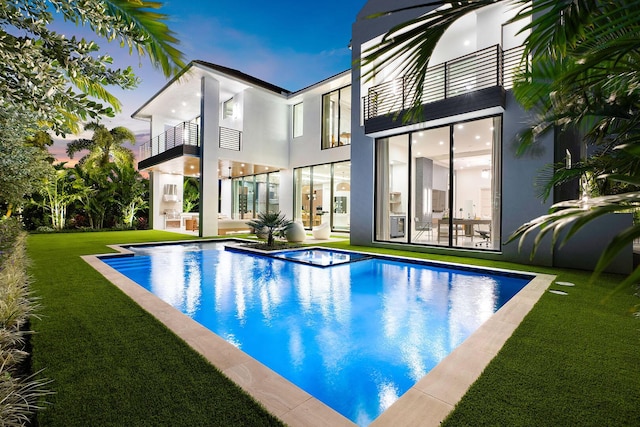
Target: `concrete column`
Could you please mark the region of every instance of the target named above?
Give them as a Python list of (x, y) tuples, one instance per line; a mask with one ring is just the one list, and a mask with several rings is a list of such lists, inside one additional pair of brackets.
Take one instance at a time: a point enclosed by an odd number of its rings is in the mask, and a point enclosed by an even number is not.
[(218, 235), (218, 170), (219, 147), (220, 103), (220, 82), (210, 77), (201, 77), (201, 102), (200, 165), (200, 192), (199, 237)]
[(294, 184), (293, 169), (284, 169), (280, 171), (279, 198), (279, 210), (285, 215), (287, 219), (295, 219), (294, 212), (294, 193), (293, 195)]
[(161, 188), (159, 184), (159, 177), (157, 173), (151, 170), (149, 173), (150, 196), (149, 207), (149, 229), (163, 229), (164, 225), (162, 219), (160, 209), (160, 203), (162, 196)]

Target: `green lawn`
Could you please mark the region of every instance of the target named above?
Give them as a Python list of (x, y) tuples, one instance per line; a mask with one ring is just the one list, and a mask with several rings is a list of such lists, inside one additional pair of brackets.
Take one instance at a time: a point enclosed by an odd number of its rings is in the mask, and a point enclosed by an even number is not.
[[(32, 326), (37, 333), (32, 337), (34, 370), (45, 369), (44, 375), (54, 380), (51, 386), (57, 393), (49, 398), (52, 405), (38, 416), (39, 426), (137, 426), (141, 425), (200, 426), (272, 425), (279, 423), (175, 336), (81, 260), (79, 255), (109, 252), (106, 244), (185, 239), (177, 234), (152, 231), (67, 234), (42, 234), (29, 236), (29, 254), (32, 259), (33, 288), (41, 303), (40, 319), (33, 319)], [(576, 283), (567, 296), (545, 294), (444, 424), (449, 426), (472, 425), (572, 425), (640, 425), (640, 320), (632, 314), (640, 302), (635, 288), (617, 289), (621, 276), (608, 275), (591, 284), (588, 273), (570, 270), (555, 270), (488, 261), (368, 248), (355, 248), (343, 243), (335, 243), (331, 246), (514, 269), (522, 269), (560, 275), (558, 279)]]

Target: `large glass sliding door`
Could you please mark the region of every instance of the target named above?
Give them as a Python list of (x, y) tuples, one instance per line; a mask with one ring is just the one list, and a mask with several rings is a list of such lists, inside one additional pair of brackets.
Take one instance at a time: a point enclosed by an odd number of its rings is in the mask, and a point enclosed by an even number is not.
[(240, 178), (235, 178), (232, 180), (233, 200), (233, 218), (238, 219), (249, 219), (254, 218), (254, 192), (255, 190), (253, 181), (253, 177), (244, 177)]
[(478, 249), (500, 249), (500, 178), (501, 116), (438, 127), (377, 140), (376, 153), (376, 240), (454, 247), (462, 247)]
[(338, 231), (349, 231), (350, 191), (350, 162), (341, 162), (339, 163), (318, 165), (310, 167), (298, 168), (294, 170), (294, 216), (296, 220), (301, 220), (305, 228), (310, 229), (321, 224), (329, 223), (332, 229)]
[(408, 242), (408, 226), (409, 180), (409, 136), (407, 134), (377, 140), (377, 180), (378, 188), (376, 194), (377, 213), (376, 218), (376, 239), (381, 240), (399, 242)]
[(455, 126), (453, 130), (453, 154), (455, 177), (453, 185), (454, 222), (459, 239), (456, 246), (467, 246), (500, 249), (501, 197), (500, 179), (501, 135), (501, 117), (491, 117), (484, 119), (462, 123)]
[(333, 229), (337, 231), (349, 231), (350, 227), (350, 202), (351, 196), (350, 189), (351, 189), (350, 180), (351, 162), (342, 162), (333, 164), (333, 187), (334, 191), (333, 195), (332, 218)]
[(330, 216), (328, 215), (331, 203), (331, 165), (329, 164), (314, 166), (312, 170), (312, 200), (311, 209), (312, 225), (317, 226), (322, 223), (330, 221)]
[(279, 212), (279, 192), (280, 172), (273, 172), (271, 173), (240, 177), (232, 179), (233, 201), (233, 218), (238, 219), (249, 219), (256, 218), (259, 213), (274, 212)]
[(294, 173), (295, 185), (295, 204), (294, 208), (296, 213), (295, 218), (297, 220), (301, 220), (305, 228), (310, 228), (312, 219), (311, 211), (315, 208), (315, 200), (311, 185), (311, 168), (309, 167), (296, 169)]
[(450, 231), (449, 211), (450, 153), (450, 126), (411, 133), (412, 160), (412, 210), (413, 217), (411, 222), (412, 242), (448, 246)]
[(272, 213), (276, 213), (280, 211), (279, 195), (280, 189), (280, 172), (268, 174), (268, 212)]

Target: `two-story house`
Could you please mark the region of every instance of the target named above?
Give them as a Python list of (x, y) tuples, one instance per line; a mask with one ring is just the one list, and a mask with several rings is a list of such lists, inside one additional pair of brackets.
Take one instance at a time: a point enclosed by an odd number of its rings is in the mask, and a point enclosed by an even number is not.
[[(511, 142), (530, 118), (514, 99), (510, 91), (513, 75), (522, 65), (522, 43), (527, 34), (518, 32), (522, 24), (507, 24), (515, 12), (500, 2), (456, 22), (442, 37), (433, 56), (423, 92), (423, 116), (417, 121), (405, 122), (398, 118), (411, 99), (407, 82), (415, 76), (397, 74), (395, 64), (379, 65), (372, 80), (361, 77), (368, 70), (357, 67), (293, 93), (238, 71), (202, 61), (194, 61), (132, 116), (149, 121), (152, 137), (139, 168), (149, 172), (152, 184), (151, 223), (155, 229), (165, 228), (167, 215), (181, 210), (181, 192), (183, 176), (198, 176), (200, 181), (199, 233), (202, 237), (220, 234), (222, 221), (243, 221), (265, 211), (280, 211), (310, 228), (328, 222), (333, 231), (349, 232), (352, 244), (391, 247), (427, 252), (458, 253), (483, 258), (529, 262), (529, 245), (519, 252), (517, 243), (503, 244), (508, 236), (520, 225), (546, 212), (553, 201), (543, 203), (535, 196), (534, 179), (544, 165), (563, 160), (573, 141), (542, 140), (547, 150), (536, 157), (516, 157)], [(631, 222), (630, 217), (610, 216), (576, 236), (567, 247), (539, 250), (533, 263), (591, 269), (605, 242)], [(390, 28), (435, 8), (431, 5), (371, 19), (371, 14), (389, 9), (388, 1), (369, 0), (353, 23), (351, 46), (354, 64), (358, 64), (364, 51), (377, 44)], [(624, 272), (631, 268), (631, 247), (611, 269)], [(394, 2), (393, 8), (420, 4), (414, 0)]]

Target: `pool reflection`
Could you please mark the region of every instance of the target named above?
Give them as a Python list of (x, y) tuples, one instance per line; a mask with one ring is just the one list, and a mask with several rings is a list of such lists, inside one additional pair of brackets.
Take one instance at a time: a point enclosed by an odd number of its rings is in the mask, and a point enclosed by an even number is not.
[(327, 268), (319, 268), (288, 261), (227, 251), (215, 245), (213, 250), (188, 251), (179, 247), (148, 254), (147, 275), (122, 271), (169, 303), (358, 424), (367, 425), (395, 401), (474, 331), (527, 282), (521, 279), (513, 285), (504, 277), (497, 279), (486, 275), (386, 260), (371, 259)]

